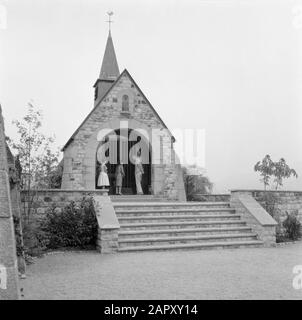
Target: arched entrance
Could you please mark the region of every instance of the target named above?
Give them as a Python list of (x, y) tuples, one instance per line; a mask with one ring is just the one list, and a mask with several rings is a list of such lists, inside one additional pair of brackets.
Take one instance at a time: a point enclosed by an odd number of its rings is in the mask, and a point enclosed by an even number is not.
[[(136, 136), (134, 129), (128, 129), (126, 133), (121, 134), (120, 129), (117, 129), (107, 134), (104, 140), (99, 143), (96, 152), (96, 166), (95, 185), (96, 189), (100, 188), (97, 184), (98, 178), (100, 171), (100, 164), (98, 156), (100, 148), (104, 148), (105, 155), (109, 160), (107, 164), (107, 172), (110, 183), (109, 194), (115, 194), (115, 172), (117, 164), (122, 161), (125, 174), (123, 181), (122, 190), (122, 194), (136, 194), (135, 167), (130, 158), (133, 156), (133, 150), (139, 151), (142, 148), (136, 148), (137, 145), (142, 146), (143, 150), (147, 150), (147, 158), (144, 156), (143, 166), (144, 174), (143, 174), (141, 183), (144, 194), (151, 194), (151, 152), (149, 142), (146, 141), (138, 134), (136, 139), (133, 139), (133, 135)], [(129, 138), (131, 134), (131, 141)]]

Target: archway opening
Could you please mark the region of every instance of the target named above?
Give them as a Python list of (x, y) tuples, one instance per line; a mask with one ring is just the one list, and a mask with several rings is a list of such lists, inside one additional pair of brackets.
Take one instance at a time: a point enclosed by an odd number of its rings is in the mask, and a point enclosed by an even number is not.
[[(137, 192), (136, 188), (135, 167), (133, 163), (133, 149), (139, 153), (143, 150), (141, 149), (147, 150), (147, 158), (146, 153), (142, 163), (144, 174), (143, 172), (141, 183), (142, 189), (144, 194), (152, 194), (151, 177), (151, 148), (149, 143), (138, 134), (136, 139), (133, 139), (133, 129), (128, 129), (127, 133), (121, 134), (120, 129), (113, 131), (106, 136), (104, 140), (99, 143), (96, 152), (96, 162), (95, 188), (98, 189), (102, 188), (98, 184), (98, 179), (100, 172), (100, 156), (99, 156), (101, 148), (106, 158), (109, 159), (106, 165), (110, 184), (109, 191), (111, 195), (115, 194), (116, 178), (116, 170), (117, 164), (121, 162), (123, 164), (124, 174), (122, 185), (122, 193), (126, 195), (136, 194)], [(142, 148), (136, 148), (139, 144)], [(131, 141), (129, 140), (130, 135), (132, 136)]]

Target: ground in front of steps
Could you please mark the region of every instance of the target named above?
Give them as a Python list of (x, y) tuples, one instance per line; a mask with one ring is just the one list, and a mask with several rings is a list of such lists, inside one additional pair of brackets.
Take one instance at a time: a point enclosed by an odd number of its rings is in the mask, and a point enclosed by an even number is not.
[(24, 299), (170, 299), (302, 299), (302, 289), (298, 290), (293, 288), (294, 266), (302, 264), (302, 241), (280, 247), (272, 248), (249, 248), (239, 249), (155, 252), (122, 253), (113, 255), (101, 255), (95, 251), (55, 253), (39, 259), (33, 264), (28, 267), (26, 280), (21, 280), (20, 286), (24, 289)]

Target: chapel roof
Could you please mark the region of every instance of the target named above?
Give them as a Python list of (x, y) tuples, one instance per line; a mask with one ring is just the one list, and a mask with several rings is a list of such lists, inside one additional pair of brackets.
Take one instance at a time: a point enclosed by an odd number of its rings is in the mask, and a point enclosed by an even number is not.
[[(133, 83), (137, 88), (141, 95), (144, 99), (149, 105), (153, 112), (162, 124), (164, 128), (168, 129), (165, 124), (151, 104), (145, 96), (130, 74), (126, 69), (120, 74), (115, 52), (112, 39), (111, 32), (109, 31), (104, 55), (101, 68), (100, 74), (95, 85), (96, 86), (99, 81), (108, 83), (104, 87), (104, 92), (101, 97), (101, 98), (94, 107), (78, 128), (67, 142), (62, 149), (63, 152), (73, 140), (76, 135), (79, 131), (82, 126), (100, 104), (104, 100), (111, 90), (119, 80), (122, 76), (127, 75)], [(168, 131), (174, 141), (176, 141), (169, 129)]]
[(173, 140), (174, 143), (175, 139), (175, 138), (170, 131), (164, 122), (151, 104), (139, 87), (134, 80), (126, 68), (124, 70), (116, 80), (116, 81), (112, 83), (112, 84), (108, 90), (103, 96), (99, 103), (95, 105), (95, 106), (80, 125), (71, 137), (67, 142), (62, 149), (63, 152), (73, 140), (76, 135), (87, 120), (96, 109), (107, 96), (111, 90), (120, 79), (122, 76), (127, 75), (135, 86), (136, 86), (139, 92), (145, 101), (147, 102), (151, 109), (154, 113), (165, 129), (167, 129)]

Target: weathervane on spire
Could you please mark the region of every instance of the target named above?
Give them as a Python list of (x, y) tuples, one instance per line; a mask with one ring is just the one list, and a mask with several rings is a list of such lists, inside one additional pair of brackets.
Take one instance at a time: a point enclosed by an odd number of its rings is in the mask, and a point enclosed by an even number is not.
[(111, 21), (111, 16), (114, 14), (113, 11), (111, 11), (107, 12), (107, 13), (109, 20), (107, 21), (109, 25), (109, 33), (111, 30), (111, 23), (113, 23), (112, 19)]

